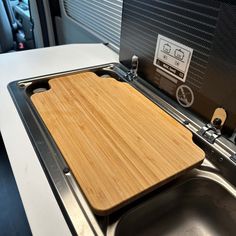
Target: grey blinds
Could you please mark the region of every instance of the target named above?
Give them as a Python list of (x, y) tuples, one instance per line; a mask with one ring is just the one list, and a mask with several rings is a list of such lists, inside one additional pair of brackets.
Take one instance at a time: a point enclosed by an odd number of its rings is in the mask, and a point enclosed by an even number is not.
[(107, 43), (109, 43), (117, 49), (119, 49), (120, 43), (121, 18), (122, 14), (122, 6), (123, 0), (68, 0), (64, 0), (64, 5), (66, 14), (74, 20), (79, 23), (84, 27), (91, 31)]

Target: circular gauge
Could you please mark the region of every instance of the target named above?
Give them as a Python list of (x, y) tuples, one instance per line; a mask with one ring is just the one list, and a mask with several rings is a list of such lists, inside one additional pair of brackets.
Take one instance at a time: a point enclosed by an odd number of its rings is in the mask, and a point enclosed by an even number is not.
[(194, 100), (194, 95), (192, 89), (186, 85), (182, 85), (178, 87), (176, 91), (176, 96), (177, 100), (181, 106), (185, 107), (189, 107), (193, 104)]

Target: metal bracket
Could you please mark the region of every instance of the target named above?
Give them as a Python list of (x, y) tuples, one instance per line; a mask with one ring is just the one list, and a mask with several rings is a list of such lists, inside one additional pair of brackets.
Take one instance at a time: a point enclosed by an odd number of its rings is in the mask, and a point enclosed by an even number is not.
[(131, 61), (131, 68), (128, 72), (126, 76), (126, 78), (130, 81), (132, 81), (138, 77), (137, 73), (138, 69), (138, 57), (135, 55), (133, 55)]
[(236, 128), (233, 132), (233, 133), (229, 139), (229, 140), (235, 144), (236, 144)]
[(230, 158), (236, 165), (236, 153), (235, 153), (231, 155)]
[(197, 133), (207, 140), (209, 142), (213, 144), (217, 138), (221, 136), (221, 129), (223, 126), (227, 117), (226, 111), (222, 108), (217, 108), (214, 112), (213, 117), (212, 115), (211, 123), (209, 123), (202, 127)]
[(221, 136), (221, 131), (215, 127), (214, 128), (213, 124), (209, 123), (210, 124), (207, 124), (200, 129), (197, 133), (206, 139), (208, 142), (213, 143), (214, 143), (214, 142), (217, 138)]

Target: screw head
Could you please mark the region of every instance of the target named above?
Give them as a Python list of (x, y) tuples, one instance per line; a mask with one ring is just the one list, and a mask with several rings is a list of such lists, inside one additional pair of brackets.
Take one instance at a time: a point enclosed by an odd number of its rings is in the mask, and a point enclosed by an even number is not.
[(183, 123), (185, 125), (189, 125), (190, 122), (188, 120), (184, 120)]
[(66, 174), (70, 172), (70, 169), (67, 167), (66, 166), (63, 170), (63, 173)]

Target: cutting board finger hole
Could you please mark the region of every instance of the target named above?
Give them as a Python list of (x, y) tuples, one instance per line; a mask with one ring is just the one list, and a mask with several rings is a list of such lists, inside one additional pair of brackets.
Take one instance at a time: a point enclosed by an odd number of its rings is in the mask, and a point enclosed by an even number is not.
[(34, 83), (29, 86), (28, 86), (26, 91), (29, 96), (31, 96), (31, 95), (43, 92), (45, 92), (51, 89), (51, 87), (48, 82), (49, 81), (41, 81)]

